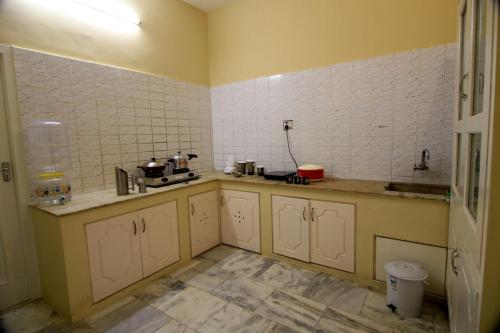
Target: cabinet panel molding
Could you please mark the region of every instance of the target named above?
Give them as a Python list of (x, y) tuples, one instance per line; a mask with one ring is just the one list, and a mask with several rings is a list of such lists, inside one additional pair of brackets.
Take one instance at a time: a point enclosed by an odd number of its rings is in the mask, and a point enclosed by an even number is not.
[(260, 222), (259, 197), (258, 193), (228, 190), (221, 190), (221, 234), (223, 243), (260, 253)]
[(273, 225), (273, 252), (293, 258), (309, 262), (309, 200), (288, 197), (276, 196), (272, 196), (272, 203)]
[(219, 211), (218, 202), (218, 192), (215, 190), (208, 192), (194, 195), (189, 198), (190, 240), (191, 238), (191, 256), (194, 257), (206, 251), (220, 243)]

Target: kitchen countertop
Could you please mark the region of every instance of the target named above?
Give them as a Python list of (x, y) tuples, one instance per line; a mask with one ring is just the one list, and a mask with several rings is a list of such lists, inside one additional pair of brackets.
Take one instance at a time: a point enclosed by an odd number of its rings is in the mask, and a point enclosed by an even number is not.
[(231, 182), (292, 187), (303, 189), (310, 189), (326, 191), (337, 191), (368, 194), (386, 195), (391, 196), (435, 200), (449, 202), (448, 198), (442, 195), (415, 193), (387, 191), (385, 188), (389, 183), (385, 181), (379, 181), (327, 178), (320, 182), (312, 182), (308, 185), (288, 184), (284, 181), (267, 180), (262, 177), (256, 176), (248, 176), (236, 177), (219, 172), (215, 172), (201, 175), (199, 179), (157, 188), (152, 188), (148, 187), (148, 193), (132, 193), (128, 195), (118, 196), (115, 189), (106, 190), (74, 195), (71, 201), (63, 205), (55, 206), (45, 206), (31, 205), (35, 208), (55, 216), (62, 216), (77, 213), (96, 208), (146, 197), (191, 186), (218, 180)]

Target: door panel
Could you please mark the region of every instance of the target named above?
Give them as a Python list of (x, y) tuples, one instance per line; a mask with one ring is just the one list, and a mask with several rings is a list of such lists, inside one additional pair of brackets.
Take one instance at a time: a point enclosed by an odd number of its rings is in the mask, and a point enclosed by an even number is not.
[(309, 200), (289, 197), (277, 196), (272, 196), (273, 225), (273, 252), (279, 254), (304, 261), (309, 262)]
[(355, 258), (355, 206), (351, 204), (317, 201), (311, 200), (311, 254), (311, 262), (351, 272), (354, 272)]
[(227, 190), (221, 190), (221, 226), (222, 242), (226, 244), (238, 247), (260, 253), (260, 227), (259, 204), (259, 195), (256, 193)]
[(141, 262), (141, 255), (139, 229), (137, 221), (138, 217), (136, 213), (131, 213), (106, 220), (86, 225), (87, 245), (89, 256), (89, 261), (94, 301), (98, 301), (111, 294), (126, 287), (144, 277)]
[(179, 260), (178, 220), (177, 219), (177, 206), (175, 201), (174, 201), (152, 207), (139, 211), (141, 239), (142, 264), (145, 277)]
[(491, 149), (489, 139), (492, 76), (494, 60), (492, 52), (497, 32), (493, 25), (498, 11), (494, 0), (461, 0), (459, 4), (459, 55), (460, 59), (456, 98), (456, 112), (453, 125), (454, 146), (453, 151), (453, 183), (450, 204), (450, 254), (447, 286), (451, 332), (478, 332), (477, 301), (482, 279), (483, 220), (487, 209), (485, 202), (487, 187), (487, 159)]
[(2, 163), (9, 163), (11, 171), (9, 180), (5, 179), (0, 175), (0, 213), (0, 310), (14, 305), (28, 299), (29, 295), (26, 267), (24, 256), (23, 241), (17, 209), (16, 192), (15, 186), (16, 176), (13, 172), (15, 168), (11, 163), (11, 158), (6, 117), (2, 92), (2, 80), (0, 80), (0, 167)]
[(192, 196), (189, 199), (190, 221), (191, 252), (192, 258), (219, 244), (220, 240), (219, 220), (218, 199), (217, 191), (216, 190)]

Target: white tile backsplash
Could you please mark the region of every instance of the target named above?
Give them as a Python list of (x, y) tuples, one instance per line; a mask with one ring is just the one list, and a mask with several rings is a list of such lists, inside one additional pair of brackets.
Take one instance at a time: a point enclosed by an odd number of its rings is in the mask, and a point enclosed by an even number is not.
[[(208, 87), (183, 82), (164, 77), (155, 76), (107, 66), (95, 64), (18, 48), (14, 48), (14, 55), (21, 123), (24, 130), (33, 122), (50, 119), (64, 122), (68, 129), (71, 154), (71, 165), (67, 175), (71, 176), (74, 193), (89, 192), (115, 187), (114, 166), (136, 171), (136, 166), (154, 156), (160, 159), (165, 159), (179, 150), (198, 154), (199, 158), (191, 161), (191, 168), (200, 171), (213, 171), (212, 124), (210, 106), (210, 92)], [(34, 177), (34, 170), (27, 159), (30, 175)], [(30, 148), (26, 145), (27, 154)]]
[[(265, 77), (211, 88), (211, 101), (213, 125), (213, 148), (215, 168), (221, 171), (228, 156), (233, 155), (238, 159), (254, 159), (268, 169), (294, 169), (293, 163), (287, 152), (285, 134), (282, 130), (282, 120), (294, 119), (294, 129), (290, 131), (292, 150), (299, 164), (308, 163), (318, 163), (323, 165), (328, 176), (335, 177), (449, 184), (451, 165), (451, 140), (456, 43), (415, 50), (316, 69)], [(430, 150), (429, 171), (414, 171), (413, 167), (424, 147)]]
[[(303, 71), (266, 77), (210, 88), (162, 77), (16, 48), (14, 52), (21, 122), (24, 129), (36, 120), (55, 119), (68, 125), (71, 156), (70, 175), (75, 193), (88, 192), (114, 187), (114, 165), (135, 171), (137, 165), (153, 156), (163, 159), (180, 149), (198, 154), (200, 158), (192, 161), (191, 168), (201, 171), (222, 170), (227, 156), (234, 155), (236, 159), (255, 159), (269, 170), (293, 169), (293, 163), (288, 154), (282, 120), (294, 119), (294, 129), (290, 131), (292, 150), (299, 164), (308, 163), (322, 163), (328, 176), (335, 177), (449, 184), (451, 169), (451, 141), (456, 43)], [(430, 150), (429, 171), (414, 171), (413, 167), (424, 147)]]

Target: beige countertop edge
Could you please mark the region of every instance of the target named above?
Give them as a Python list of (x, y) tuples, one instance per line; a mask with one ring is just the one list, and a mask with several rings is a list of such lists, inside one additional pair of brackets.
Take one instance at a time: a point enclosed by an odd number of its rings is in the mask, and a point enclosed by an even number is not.
[(199, 179), (183, 183), (175, 184), (169, 186), (157, 188), (148, 188), (148, 193), (132, 193), (128, 195), (120, 196), (116, 195), (116, 190), (112, 189), (82, 194), (74, 195), (71, 201), (65, 205), (55, 206), (40, 206), (33, 204), (32, 207), (58, 217), (78, 213), (92, 209), (143, 198), (196, 185), (218, 180), (239, 183), (274, 186), (293, 187), (301, 189), (327, 191), (336, 191), (369, 194), (383, 195), (406, 198), (433, 200), (449, 202), (447, 197), (440, 195), (400, 192), (386, 191), (385, 187), (389, 182), (364, 180), (342, 179), (326, 179), (321, 182), (313, 182), (309, 185), (288, 184), (283, 181), (278, 181), (266, 180), (262, 177), (252, 176), (234, 177), (230, 175), (226, 175), (221, 172), (202, 175)]

